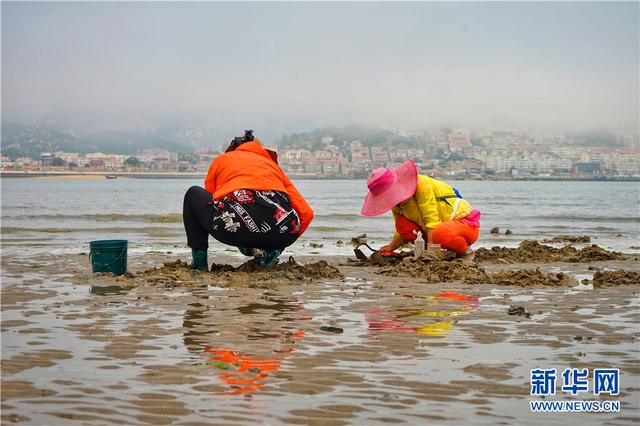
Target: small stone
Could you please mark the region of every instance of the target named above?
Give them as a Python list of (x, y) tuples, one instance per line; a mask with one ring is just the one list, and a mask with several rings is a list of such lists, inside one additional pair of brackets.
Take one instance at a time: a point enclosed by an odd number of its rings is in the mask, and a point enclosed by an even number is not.
[(490, 233), (493, 234), (499, 234), (499, 227), (493, 227), (492, 229), (491, 227)]
[(323, 331), (324, 331), (337, 334), (341, 334), (345, 331), (343, 329), (339, 327), (329, 326), (322, 326), (319, 328)]
[(505, 235), (511, 235), (514, 233), (510, 230), (508, 229), (505, 231)]
[(524, 307), (511, 305), (508, 310), (508, 314), (510, 315), (514, 315), (525, 316), (525, 317), (530, 318), (531, 314)]

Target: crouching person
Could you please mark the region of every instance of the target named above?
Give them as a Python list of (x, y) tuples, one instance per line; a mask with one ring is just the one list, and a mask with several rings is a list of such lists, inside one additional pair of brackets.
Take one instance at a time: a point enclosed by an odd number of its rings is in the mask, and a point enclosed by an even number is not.
[(246, 256), (260, 256), (260, 265), (267, 267), (277, 264), (279, 255), (305, 232), (313, 217), (313, 211), (277, 163), (276, 154), (262, 147), (260, 141), (252, 136), (252, 131), (246, 131), (244, 137), (234, 139), (224, 153), (213, 160), (206, 177), (204, 188), (195, 185), (184, 194), (183, 217), (188, 246), (192, 249), (192, 268), (204, 271), (208, 270), (207, 252), (209, 234), (223, 244), (237, 247)]
[(369, 190), (360, 213), (365, 216), (377, 216), (391, 210), (394, 218), (396, 231), (391, 242), (380, 248), (382, 252), (395, 250), (406, 242), (415, 242), (418, 231), (423, 234), (428, 244), (439, 244), (442, 248), (456, 252), (458, 257), (469, 260), (473, 258), (473, 251), (470, 246), (478, 240), (480, 225), (480, 212), (472, 207), (460, 194), (458, 190), (445, 183), (424, 175), (419, 175), (416, 167), (413, 161), (409, 160), (395, 169), (380, 168), (373, 171), (369, 177), (367, 185)]

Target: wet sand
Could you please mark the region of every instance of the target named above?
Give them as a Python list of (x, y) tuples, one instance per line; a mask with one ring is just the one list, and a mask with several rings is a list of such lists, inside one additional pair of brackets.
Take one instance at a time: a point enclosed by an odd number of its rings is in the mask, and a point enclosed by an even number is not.
[[(33, 257), (2, 256), (2, 424), (367, 424), (579, 424), (636, 425), (640, 420), (640, 299), (634, 273), (640, 273), (640, 261), (624, 258), (554, 262), (518, 262), (517, 253), (506, 262), (489, 261), (454, 267), (462, 271), (451, 280), (441, 273), (403, 273), (416, 267), (407, 259), (403, 268), (348, 265), (345, 258), (331, 258), (306, 270), (298, 265), (263, 273), (225, 270), (207, 274), (188, 270), (175, 254), (130, 256), (128, 276), (91, 275), (87, 255)], [(620, 414), (534, 414), (529, 411), (530, 368), (620, 368), (621, 390), (619, 397), (595, 396), (590, 392), (574, 398), (558, 390), (555, 399), (616, 399), (622, 402)], [(521, 306), (532, 315), (508, 315), (510, 307)], [(239, 265), (237, 257), (210, 259), (217, 263)], [(294, 260), (307, 265), (324, 259), (302, 257)], [(626, 274), (609, 272), (624, 269)]]

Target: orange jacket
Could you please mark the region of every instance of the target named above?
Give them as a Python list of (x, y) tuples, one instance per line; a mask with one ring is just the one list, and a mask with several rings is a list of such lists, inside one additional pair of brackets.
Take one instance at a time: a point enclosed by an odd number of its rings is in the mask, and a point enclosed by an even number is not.
[(258, 142), (246, 142), (233, 151), (221, 155), (214, 159), (211, 164), (205, 180), (205, 189), (212, 194), (214, 199), (220, 199), (225, 195), (239, 189), (264, 190), (280, 191), (288, 194), (293, 208), (297, 212), (301, 222), (300, 236), (304, 233), (313, 218), (313, 211), (309, 205), (275, 161), (273, 161), (267, 152)]

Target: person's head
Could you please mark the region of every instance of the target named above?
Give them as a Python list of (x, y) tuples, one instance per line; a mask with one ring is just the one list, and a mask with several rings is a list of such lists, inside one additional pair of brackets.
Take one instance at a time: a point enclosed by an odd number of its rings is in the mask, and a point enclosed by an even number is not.
[(395, 169), (379, 168), (374, 170), (370, 175), (367, 182), (367, 186), (369, 191), (362, 206), (361, 213), (364, 216), (377, 216), (382, 214), (410, 198), (415, 194), (417, 186), (417, 169), (413, 160), (409, 160), (404, 163)]
[(229, 152), (233, 151), (243, 144), (247, 142), (255, 142), (260, 143), (259, 139), (255, 138), (253, 135), (253, 130), (245, 130), (243, 137), (235, 137), (231, 142), (225, 151), (225, 152)]

